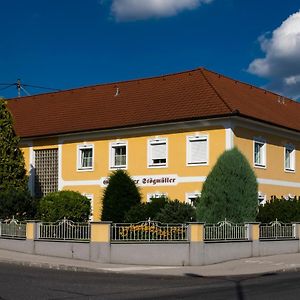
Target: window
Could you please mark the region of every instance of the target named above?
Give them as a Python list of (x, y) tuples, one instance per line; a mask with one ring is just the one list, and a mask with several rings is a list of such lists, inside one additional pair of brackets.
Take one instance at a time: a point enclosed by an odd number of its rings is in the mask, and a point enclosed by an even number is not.
[(115, 168), (127, 168), (127, 143), (125, 142), (115, 142), (110, 144), (110, 168), (114, 169)]
[(295, 149), (293, 145), (286, 145), (284, 149), (284, 165), (285, 171), (295, 171)]
[(187, 137), (187, 165), (196, 165), (207, 164), (208, 162), (208, 137), (206, 136), (191, 136)]
[(34, 193), (36, 197), (43, 197), (49, 193), (58, 191), (58, 149), (46, 149), (44, 150), (35, 150), (34, 153), (35, 160), (34, 167), (34, 175), (35, 181), (34, 186), (35, 188)]
[(167, 166), (167, 139), (152, 139), (154, 140), (149, 140), (148, 145), (148, 166), (151, 167), (162, 167)]
[(153, 199), (160, 198), (164, 197), (167, 198), (167, 193), (163, 193), (157, 192), (158, 193), (153, 193), (147, 194), (147, 202), (151, 202), (152, 200)]
[(258, 192), (258, 204), (261, 205), (265, 205), (266, 203), (266, 195), (260, 192)]
[(196, 206), (197, 199), (201, 196), (201, 193), (199, 192), (195, 192), (193, 193), (186, 193), (186, 196), (185, 203), (189, 204), (194, 207)]
[(92, 170), (93, 168), (93, 145), (79, 145), (78, 148), (78, 156), (77, 169), (80, 170)]
[(254, 143), (254, 165), (260, 167), (265, 167), (266, 165), (266, 143), (265, 141), (261, 141), (255, 140)]

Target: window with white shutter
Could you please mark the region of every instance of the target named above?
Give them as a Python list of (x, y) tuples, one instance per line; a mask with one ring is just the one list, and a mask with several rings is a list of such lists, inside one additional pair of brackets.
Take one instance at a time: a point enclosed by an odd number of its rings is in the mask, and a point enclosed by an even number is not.
[(208, 163), (208, 137), (206, 136), (191, 136), (187, 137), (187, 164), (190, 165), (204, 165)]
[(167, 140), (165, 139), (152, 139), (154, 140), (149, 140), (148, 145), (148, 166), (150, 167), (154, 167), (158, 166), (158, 167), (167, 165)]

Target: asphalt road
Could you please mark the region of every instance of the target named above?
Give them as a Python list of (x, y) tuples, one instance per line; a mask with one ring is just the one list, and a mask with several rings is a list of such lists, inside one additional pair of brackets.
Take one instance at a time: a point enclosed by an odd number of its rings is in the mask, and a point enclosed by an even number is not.
[(0, 264), (0, 299), (73, 299), (177, 299), (236, 299), (240, 300), (249, 299), (270, 299), (274, 300), (279, 299), (300, 299), (300, 273), (289, 273), (271, 274), (251, 276), (216, 278), (205, 278), (189, 274), (184, 277), (173, 277), (134, 275), (107, 273), (70, 272), (64, 271), (25, 267), (12, 264)]

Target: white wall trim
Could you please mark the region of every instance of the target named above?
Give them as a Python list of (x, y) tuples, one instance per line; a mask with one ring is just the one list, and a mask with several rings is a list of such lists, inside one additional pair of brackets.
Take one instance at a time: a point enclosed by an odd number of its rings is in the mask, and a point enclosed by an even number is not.
[(268, 185), (281, 186), (297, 188), (300, 188), (300, 182), (285, 181), (281, 180), (268, 179), (262, 178), (258, 178), (257, 181), (260, 184)]
[(32, 196), (34, 196), (34, 192), (35, 174), (35, 161), (34, 156), (33, 143), (30, 143), (29, 146), (29, 176), (28, 187), (30, 192)]
[(63, 189), (64, 185), (63, 179), (62, 176), (62, 144), (60, 140), (58, 142), (58, 190), (61, 191)]
[(225, 130), (225, 148), (226, 150), (230, 150), (234, 148), (234, 130), (233, 132), (234, 127), (233, 122), (229, 121), (224, 124)]

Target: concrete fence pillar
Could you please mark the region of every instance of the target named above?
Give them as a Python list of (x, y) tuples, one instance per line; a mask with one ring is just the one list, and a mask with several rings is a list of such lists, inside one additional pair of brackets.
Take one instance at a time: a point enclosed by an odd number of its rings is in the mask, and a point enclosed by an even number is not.
[(90, 253), (90, 257), (92, 261), (94, 261), (108, 263), (110, 262), (110, 254), (111, 248), (110, 244), (111, 242), (111, 226), (112, 222), (91, 222), (91, 230)]
[(260, 255), (259, 246), (259, 240), (260, 232), (259, 225), (260, 227), (260, 222), (246, 222), (248, 223), (244, 223), (248, 226), (248, 237), (249, 239), (252, 243), (252, 256), (258, 256)]
[(26, 221), (26, 252), (31, 253), (35, 253), (35, 241), (38, 237), (38, 225), (39, 221), (33, 220), (30, 220)]
[(293, 222), (293, 226), (295, 231), (294, 234), (295, 234), (295, 238), (299, 240), (298, 245), (298, 252), (300, 252), (300, 222)]
[(188, 223), (188, 236), (190, 244), (189, 259), (189, 264), (192, 265), (203, 265), (204, 263), (204, 255), (205, 257), (204, 250), (204, 229), (205, 223), (193, 222), (192, 223)]

